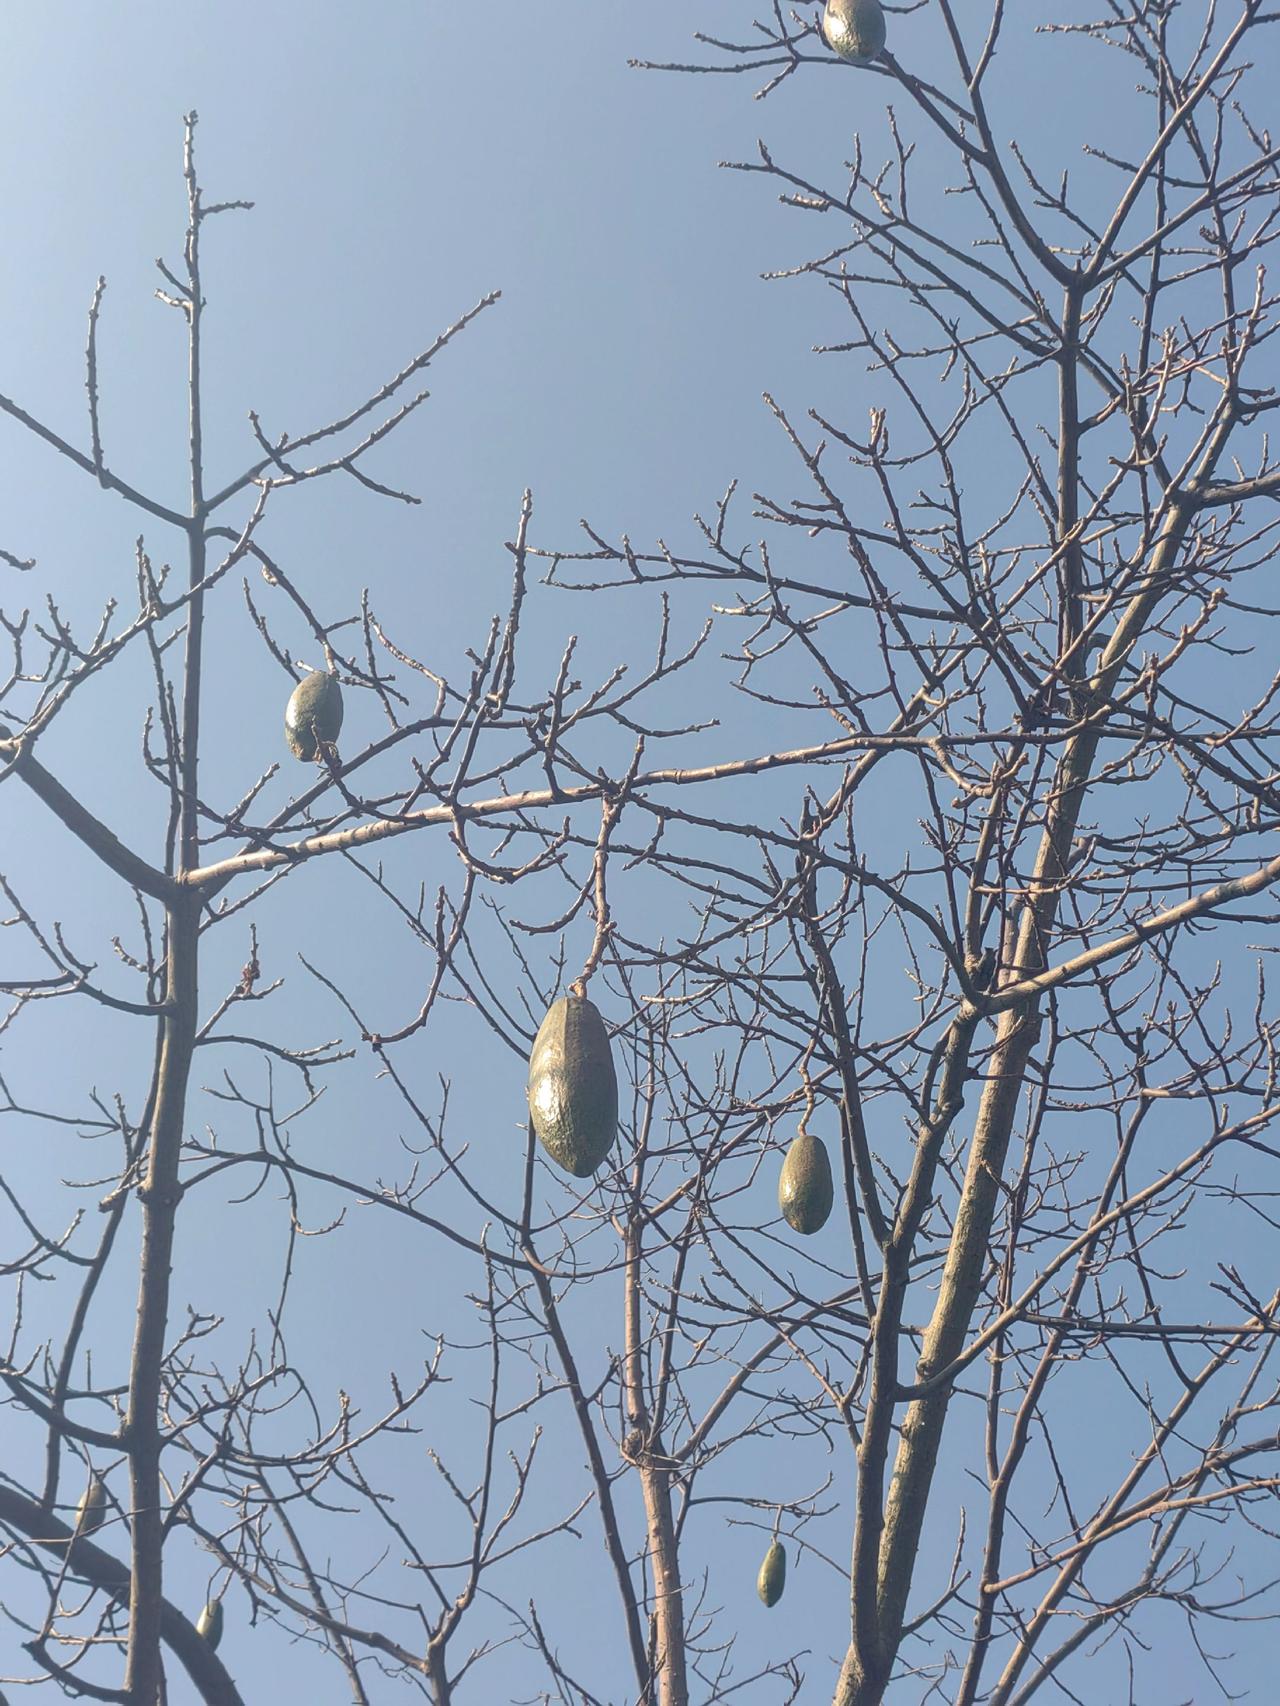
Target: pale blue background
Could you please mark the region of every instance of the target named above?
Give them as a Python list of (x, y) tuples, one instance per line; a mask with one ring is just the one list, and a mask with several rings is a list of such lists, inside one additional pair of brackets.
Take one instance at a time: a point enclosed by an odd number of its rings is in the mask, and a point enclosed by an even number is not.
[[(422, 509), (382, 504), (348, 482), (284, 495), (267, 536), (331, 613), (368, 581), (409, 649), (456, 673), (492, 611), (504, 609), (519, 493), (533, 486), (538, 540), (568, 544), (584, 513), (613, 535), (689, 537), (687, 521), (738, 475), (745, 491), (799, 483), (759, 394), (841, 410), (857, 426), (874, 394), (853, 365), (817, 362), (808, 350), (837, 324), (817, 288), (763, 283), (758, 274), (812, 252), (815, 236), (778, 208), (770, 185), (716, 172), (717, 160), (750, 156), (758, 132), (834, 181), (854, 123), (877, 125), (887, 83), (813, 72), (759, 108), (750, 78), (661, 79), (627, 69), (627, 57), (688, 58), (691, 30), (745, 31), (753, 9), (737, 0), (461, 5), (74, 4), (40, 0), (0, 19), (0, 388), (81, 444), (85, 312), (99, 271), (109, 278), (101, 332), (104, 439), (119, 474), (183, 502), (183, 326), (151, 298), (154, 254), (178, 260), (184, 211), (179, 155), (182, 112), (198, 108), (201, 173), (210, 198), (252, 197), (257, 211), (220, 220), (206, 232), (208, 483), (216, 487), (252, 453), (244, 410), (258, 408), (269, 431), (299, 431), (346, 408), (495, 285), (505, 296), (431, 370), (432, 403), (374, 465), (379, 477), (422, 493)], [(452, 1326), (475, 1271), (378, 1225), (302, 1251), (328, 1279), (293, 1324), (299, 1357), (320, 1358), (341, 1342), (340, 1377), (375, 1388), (393, 1354), (378, 1342), (388, 1312), (404, 1335)], [(82, 623), (112, 593), (128, 599), (139, 517), (0, 421), (0, 546), (41, 561), (29, 595), (37, 605), (51, 586)], [(413, 1011), (422, 971), (405, 946), (362, 933), (356, 909), (335, 920), (316, 872), (276, 896), (263, 970), (292, 979), (275, 1028), (307, 1042), (351, 1029), (297, 972), (293, 948), (352, 975), (385, 1025)], [(699, 1545), (712, 1600), (743, 1633), (742, 1674), (770, 1651), (812, 1649), (810, 1700), (823, 1699), (846, 1626), (841, 1580), (808, 1559), (770, 1623), (753, 1597), (760, 1537), (706, 1527)], [(227, 795), (276, 755), (280, 686), (230, 598), (210, 626), (225, 663), (211, 672), (209, 776)], [(48, 747), (91, 804), (153, 848), (157, 797), (133, 778), (143, 693), (109, 684)], [(232, 1222), (188, 1217), (182, 1224), (182, 1284), (239, 1328), (254, 1321), (276, 1281), (279, 1219), (259, 1201)], [(5, 869), (76, 927), (97, 953), (129, 920), (89, 868), (9, 786), (0, 823)], [(581, 1544), (555, 1552), (566, 1659), (622, 1698), (628, 1672), (590, 1511)], [(232, 1593), (224, 1651), (250, 1701), (344, 1699), (341, 1676), (269, 1630), (248, 1630), (246, 1601)], [(0, 1070), (29, 1086), (44, 1074), (72, 1108), (86, 1079), (136, 1095), (147, 1051), (122, 1068), (123, 1027), (93, 1024), (77, 1037), (73, 1063), (34, 1025), (17, 1051), (0, 1042)], [(644, 622), (622, 601), (593, 612), (545, 596), (529, 619), (533, 655), (554, 660), (570, 622), (590, 621), (579, 656), (586, 675), (622, 655), (619, 622)], [(366, 1056), (328, 1101), (316, 1142), (336, 1165), (371, 1142), (374, 1122), (400, 1118), (370, 1083)], [(41, 1133), (39, 1147), (4, 1150), (15, 1184), (101, 1171), (67, 1135)], [(1053, 158), (1053, 133), (1033, 74), (1010, 63), (1001, 79), (1003, 120)], [(519, 1064), (488, 1054), (478, 1068), (505, 1110), (490, 1134), (495, 1173), (518, 1140)], [(1180, 1646), (1148, 1660), (1146, 1706), (1213, 1697), (1203, 1671), (1188, 1685)], [(500, 1657), (463, 1698), (493, 1702), (534, 1688), (533, 1672)], [(928, 65), (933, 29), (926, 13), (894, 25), (903, 61)], [(403, 1488), (405, 1511), (438, 1520), (420, 1451)], [(126, 1266), (101, 1356), (124, 1356), (131, 1292)], [(395, 855), (430, 884), (448, 868), (444, 841)], [(452, 1049), (420, 1062), (422, 1084), (463, 1061), (475, 1035), (458, 1029)], [(170, 1592), (198, 1606), (205, 1578), (197, 1559), (175, 1567)], [(734, 707), (731, 750), (746, 750), (762, 723)], [(1100, 112), (1128, 87), (1115, 69), (1094, 79)], [(569, 1428), (543, 1450), (565, 1453), (576, 1488), (580, 1445)], [(1257, 1649), (1228, 1672), (1235, 1687), (1261, 1683)], [(243, 935), (214, 950), (224, 978), (243, 958)], [(940, 1568), (950, 1556), (951, 1515), (937, 1531)], [(157, 526), (146, 537), (158, 558), (174, 547)], [(843, 1563), (845, 1523), (825, 1533)], [(21, 1663), (0, 1634), (0, 1671)], [(691, 685), (684, 714), (710, 715)], [(403, 1692), (372, 1679), (377, 1701)]]

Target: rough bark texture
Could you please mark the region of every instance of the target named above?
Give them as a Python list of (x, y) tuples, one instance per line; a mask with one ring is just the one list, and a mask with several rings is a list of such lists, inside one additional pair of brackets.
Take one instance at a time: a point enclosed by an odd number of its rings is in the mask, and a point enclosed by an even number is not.
[[(657, 1678), (659, 1706), (689, 1706), (683, 1598), (678, 1551), (672, 1515), (669, 1471), (650, 1462), (641, 1471), (647, 1523), (648, 1551), (653, 1581), (654, 1670)], [(660, 1440), (655, 1445), (655, 1453), (661, 1454)]]

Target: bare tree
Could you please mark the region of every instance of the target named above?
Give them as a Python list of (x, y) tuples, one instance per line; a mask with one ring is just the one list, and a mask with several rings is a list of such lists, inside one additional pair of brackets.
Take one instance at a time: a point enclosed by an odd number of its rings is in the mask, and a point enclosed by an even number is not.
[[(854, 363), (868, 424), (768, 398), (801, 488), (792, 496), (726, 494), (682, 543), (642, 548), (600, 525), (574, 547), (538, 543), (527, 492), (509, 546), (511, 597), (458, 672), (382, 622), (373, 588), (335, 616), (267, 543), (265, 520), (293, 486), (341, 478), (412, 504), (377, 476), (377, 447), (424, 402), (419, 377), (493, 300), (486, 297), (362, 403), (318, 430), (274, 434), (250, 415), (256, 445), (238, 475), (210, 490), (201, 399), (202, 242), (208, 220), (250, 204), (205, 200), (186, 123), (186, 245), (160, 290), (189, 332), (189, 494), (180, 504), (135, 489), (106, 460), (97, 405), (101, 280), (89, 310), (87, 451), (2, 395), (0, 410), (186, 546), (183, 574), (138, 542), (132, 617), (10, 614), (1, 780), (36, 797), (41, 835), (75, 838), (126, 901), (91, 954), (4, 877), (15, 962), (5, 1027), (77, 1025), (84, 1010), (155, 1041), (143, 1098), (0, 1079), (4, 1127), (75, 1129), (101, 1160), (64, 1232), (56, 1166), (25, 1195), (6, 1182), (15, 1321), (2, 1369), (15, 1446), (0, 1483), (10, 1621), (23, 1630), (24, 1680), (139, 1706), (165, 1698), (167, 1654), (209, 1703), (253, 1697), (166, 1586), (203, 1557), (211, 1600), (331, 1655), (356, 1703), (380, 1699), (391, 1677), (436, 1702), (494, 1699), (514, 1653), (528, 1698), (575, 1703), (914, 1699), (1015, 1706), (1101, 1662), (1110, 1698), (1137, 1700), (1150, 1644), (1175, 1639), (1227, 1690), (1215, 1629), (1270, 1620), (1279, 1463), (1274, 1232), (1277, 1022), (1266, 981), (1280, 805), (1269, 583), (1280, 483), (1268, 440), (1275, 306), (1262, 266), (1277, 225), (1279, 152), (1249, 106), (1280, 12), (1156, 0), (1042, 28), (997, 0), (980, 26), (939, 0), (890, 12), (888, 45), (870, 66), (841, 64), (810, 7), (771, 13), (678, 71), (755, 76), (766, 94), (812, 77), (817, 100), (857, 76), (867, 132), (830, 186), (768, 149), (741, 165), (821, 224), (820, 252), (779, 275), (827, 287), (815, 313), (829, 360)], [(314, 774), (292, 795), (274, 767), (223, 799), (200, 762), (235, 745), (200, 733), (205, 610), (242, 587), (255, 664), (293, 690), (305, 651), (346, 689), (346, 734), (314, 739)], [(376, 1401), (357, 1366), (291, 1349), (353, 1217), (456, 1277), (423, 1355), (416, 1318), (386, 1339), (400, 1367)], [(546, 1008), (569, 987), (606, 1013), (624, 1091), (617, 1145), (589, 1180), (558, 1172), (509, 1096)], [(150, 674), (142, 763), (165, 805), (160, 843), (145, 851), (40, 757), (104, 670)], [(847, 1584), (850, 1621), (807, 1652), (785, 1620), (762, 1660), (725, 1598), (738, 1537), (755, 1563), (777, 1536), (802, 1568)], [(175, 1279), (174, 1257), (196, 1212), (234, 1229), (262, 1196), (282, 1205), (247, 1336), (203, 1310)], [(344, 959), (306, 949), (301, 966), (343, 1037), (298, 1043), (277, 919), (298, 884), (330, 914), (372, 919)], [(839, 1212), (803, 1243), (776, 1211), (778, 1167), (796, 1129), (828, 1137)], [(559, 1547), (587, 1538), (612, 1617), (607, 1662), (552, 1590)], [(1051, 141), (1005, 143), (1001, 107), (1029, 76), (1053, 95)], [(653, 650), (580, 680), (577, 657), (622, 608)], [(326, 1086), (343, 1081), (385, 1141), (326, 1147)], [(581, 624), (545, 681), (528, 660), (532, 600)], [(136, 1268), (137, 1309), (125, 1381), (100, 1296)], [(402, 952), (421, 997), (396, 1013), (368, 962)], [(449, 1519), (423, 1524), (399, 1496), (426, 1457)], [(1139, 87), (1105, 121), (1087, 94), (1117, 59)], [(449, 877), (429, 885), (406, 848), (449, 844)]]

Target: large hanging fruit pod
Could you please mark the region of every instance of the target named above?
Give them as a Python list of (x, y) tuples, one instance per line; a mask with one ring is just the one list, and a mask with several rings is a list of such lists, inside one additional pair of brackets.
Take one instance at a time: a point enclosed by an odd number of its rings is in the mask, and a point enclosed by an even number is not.
[(323, 671), (315, 671), (304, 678), (295, 689), (288, 702), (285, 714), (285, 736), (290, 750), (300, 761), (313, 762), (319, 758), (322, 745), (336, 743), (343, 722), (343, 703), (341, 689), (337, 677)]
[(539, 1028), (529, 1060), (528, 1102), (535, 1133), (554, 1162), (576, 1177), (589, 1177), (601, 1164), (617, 1136), (618, 1089), (607, 1029), (597, 1009), (587, 998), (571, 994), (554, 1002)]
[(809, 1235), (819, 1231), (830, 1215), (834, 1197), (832, 1171), (823, 1140), (803, 1131), (792, 1142), (783, 1161), (779, 1179), (778, 1194), (779, 1207), (790, 1226), (799, 1233)]
[(786, 1579), (786, 1553), (781, 1543), (775, 1538), (770, 1544), (760, 1568), (757, 1579), (757, 1590), (759, 1597), (766, 1607), (772, 1608), (782, 1596)]
[(855, 64), (868, 65), (884, 48), (886, 37), (886, 20), (880, 0), (827, 0), (822, 21), (822, 33), (828, 45), (841, 57)]

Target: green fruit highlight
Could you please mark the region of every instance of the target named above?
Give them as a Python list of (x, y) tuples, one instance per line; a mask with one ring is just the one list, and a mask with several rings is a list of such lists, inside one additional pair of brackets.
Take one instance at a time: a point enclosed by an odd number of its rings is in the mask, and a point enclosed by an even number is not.
[(789, 1225), (798, 1233), (810, 1235), (820, 1230), (828, 1218), (833, 1204), (833, 1179), (827, 1152), (822, 1140), (807, 1133), (801, 1133), (792, 1142), (783, 1161), (778, 1186), (779, 1207)]
[(336, 676), (315, 670), (300, 682), (289, 699), (285, 714), (285, 736), (291, 752), (300, 760), (311, 763), (319, 759), (321, 745), (335, 743), (342, 726), (343, 706), (341, 689)]
[(554, 1002), (539, 1028), (529, 1059), (528, 1102), (535, 1133), (550, 1157), (575, 1177), (587, 1177), (599, 1167), (615, 1140), (618, 1114), (617, 1082), (606, 1025), (594, 1005), (586, 998), (570, 994)]
[(783, 1595), (786, 1577), (786, 1553), (780, 1542), (775, 1539), (767, 1550), (757, 1577), (757, 1590), (759, 1597), (766, 1607), (772, 1608)]
[(855, 64), (868, 65), (884, 48), (886, 37), (886, 22), (880, 0), (827, 0), (822, 21), (822, 33), (827, 43), (837, 55)]
[(107, 1497), (105, 1485), (97, 1473), (91, 1473), (88, 1484), (77, 1509), (75, 1528), (77, 1535), (86, 1536), (93, 1534), (102, 1526), (107, 1514)]
[(206, 1603), (196, 1623), (196, 1632), (204, 1638), (211, 1650), (216, 1650), (222, 1637), (224, 1620), (222, 1600), (214, 1600)]

